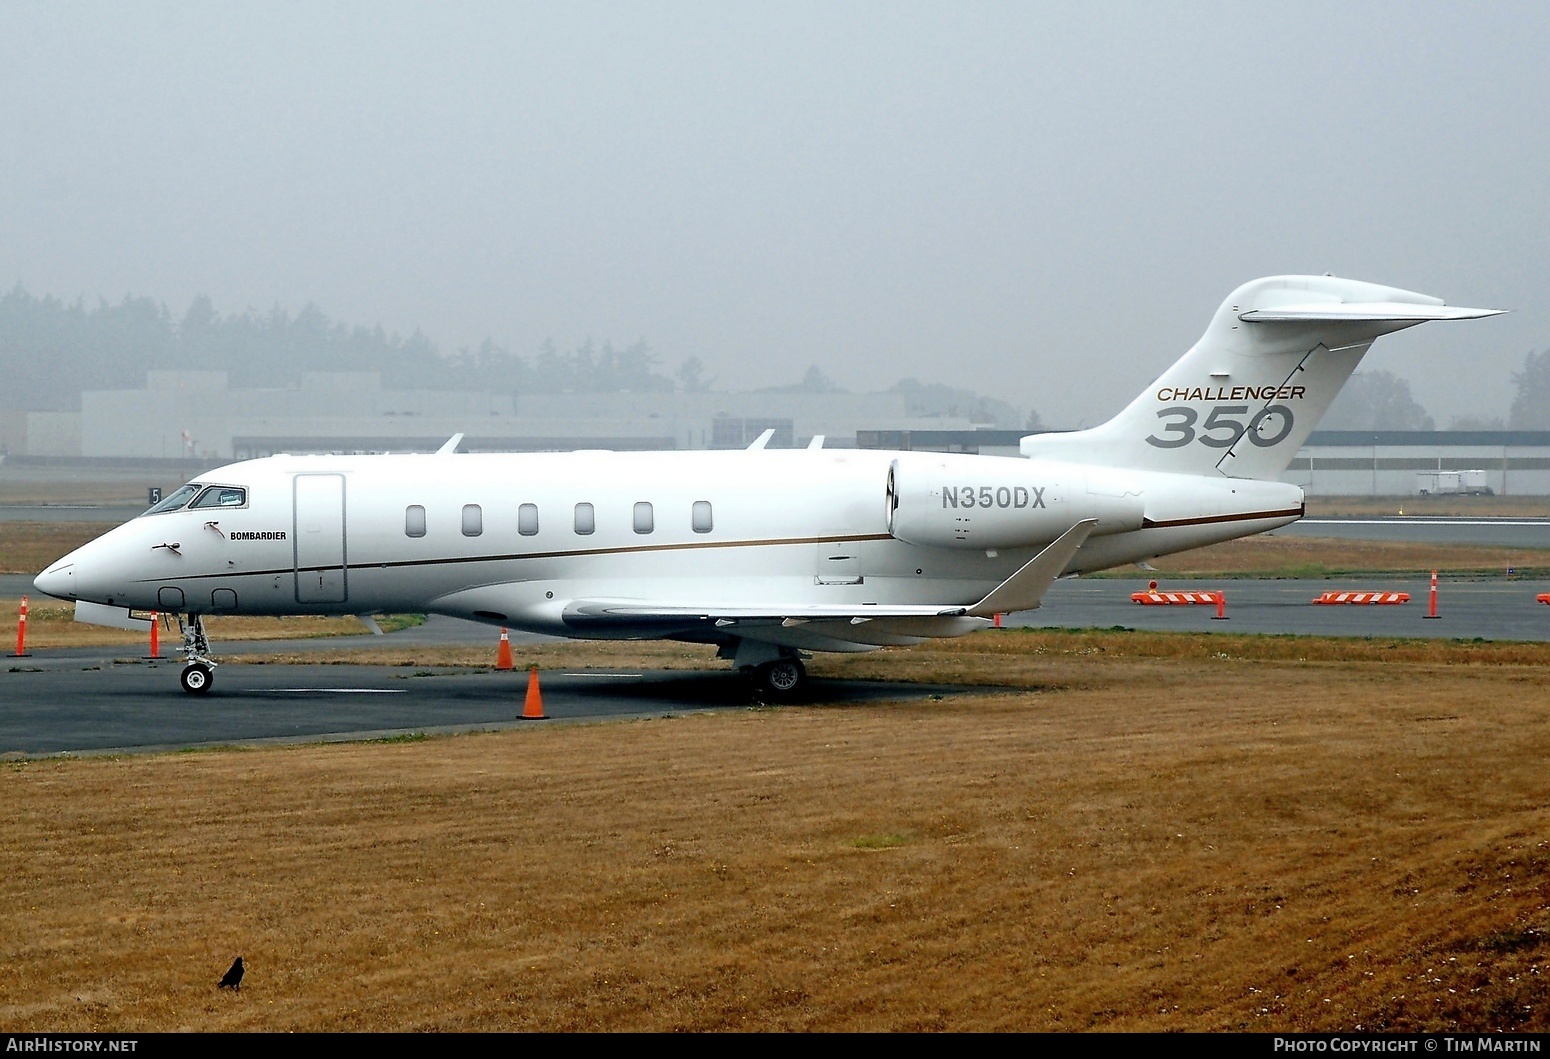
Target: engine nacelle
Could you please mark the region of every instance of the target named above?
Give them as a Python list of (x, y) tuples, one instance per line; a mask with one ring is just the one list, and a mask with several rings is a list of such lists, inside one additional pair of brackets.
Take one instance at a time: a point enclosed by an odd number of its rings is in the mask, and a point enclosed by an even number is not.
[(1143, 513), (1142, 489), (1133, 476), (1110, 469), (1014, 458), (920, 454), (899, 457), (890, 468), (888, 486), (888, 528), (891, 535), (910, 544), (958, 548), (989, 549), (1048, 544), (1082, 519), (1098, 517), (1097, 535), (1141, 528)]

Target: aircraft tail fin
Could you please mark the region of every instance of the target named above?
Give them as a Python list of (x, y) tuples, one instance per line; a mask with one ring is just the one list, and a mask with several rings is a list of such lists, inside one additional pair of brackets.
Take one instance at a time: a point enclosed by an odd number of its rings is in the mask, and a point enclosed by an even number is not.
[(1234, 478), (1275, 478), (1286, 468), (1371, 345), (1379, 336), (1429, 321), (1473, 319), (1497, 315), (1504, 310), (1449, 307), (1436, 298), (1404, 290), (1327, 276), (1282, 276), (1256, 280), (1239, 288), (1220, 306), (1201, 340), (1113, 419), (1091, 430), (1026, 436), (1020, 444), (1024, 456), (1199, 475), (1216, 473)]

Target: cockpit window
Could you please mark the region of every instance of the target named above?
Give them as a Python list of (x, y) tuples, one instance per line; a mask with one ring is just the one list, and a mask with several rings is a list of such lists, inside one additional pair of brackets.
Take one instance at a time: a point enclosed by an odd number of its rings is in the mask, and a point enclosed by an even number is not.
[(191, 506), (192, 509), (236, 508), (245, 506), (247, 501), (246, 490), (240, 487), (212, 486), (201, 493)]
[(201, 486), (192, 484), (183, 486), (167, 497), (147, 510), (142, 514), (147, 515), (162, 513), (179, 509), (186, 505), (195, 494), (199, 492)]

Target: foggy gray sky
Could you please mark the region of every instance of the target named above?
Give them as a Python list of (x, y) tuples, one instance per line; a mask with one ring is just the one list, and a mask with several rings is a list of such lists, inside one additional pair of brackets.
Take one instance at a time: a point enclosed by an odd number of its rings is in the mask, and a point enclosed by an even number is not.
[(905, 375), (968, 386), (1037, 410), (1053, 425), (1093, 424), (1113, 413), (1198, 337), (1216, 306), (1240, 282), (1272, 273), (1325, 271), (1515, 312), (1486, 322), (1430, 325), (1381, 341), (1364, 366), (1402, 374), (1441, 426), (1458, 413), (1505, 415), (1525, 352), (1549, 347), (1550, 9), (1543, 4), (540, 4), (31, 4), (4, 0), (0, 23), (0, 284), (70, 299), (151, 295), (179, 315), (201, 291), (223, 312), (314, 303), (338, 320), (426, 332), (448, 350), (489, 337), (529, 355), (540, 342), (647, 338), (669, 369), (697, 354), (722, 389), (793, 381), (814, 361), (849, 389), (883, 388)]

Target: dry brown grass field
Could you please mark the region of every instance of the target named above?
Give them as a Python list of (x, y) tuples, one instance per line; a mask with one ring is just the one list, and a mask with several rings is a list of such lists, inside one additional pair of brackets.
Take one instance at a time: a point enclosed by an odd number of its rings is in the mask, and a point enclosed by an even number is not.
[(0, 521), (0, 574), (37, 574), (70, 551), (107, 532), (112, 526), (100, 523), (46, 522), (22, 522)]
[[(1433, 570), (1455, 576), (1504, 577), (1510, 567), (1515, 577), (1550, 577), (1550, 549), (1515, 548), (1261, 535), (1161, 557), (1150, 561), (1158, 572), (1178, 576), (1239, 577), (1337, 577), (1355, 572), (1421, 575)], [(1141, 577), (1140, 569), (1130, 566), (1104, 572), (1098, 576)]]
[[(137, 632), (74, 622), (74, 604), (45, 597), (29, 597), (27, 644), (29, 649), (108, 645), (141, 645), (147, 637)], [(367, 630), (354, 616), (324, 616), (260, 617), (216, 616), (205, 621), (207, 629), (214, 642), (229, 642), (237, 640), (270, 640), (360, 634)], [(20, 601), (0, 599), (0, 641), (9, 649), (14, 646)], [(160, 635), (162, 650), (171, 655), (171, 648), (180, 643), (176, 623), (164, 620)]]
[(91, 481), (46, 481), (27, 479), (0, 478), (0, 504), (15, 505), (87, 505), (132, 506), (144, 504), (147, 498), (147, 486), (159, 485), (168, 493), (182, 483), (165, 480), (134, 483)]
[[(1312, 638), (1004, 631), (902, 651), (815, 662), (818, 674), (996, 684), (938, 701), (846, 707), (753, 708), (651, 721), (532, 726), (482, 736), (0, 763), (0, 1030), (690, 1029), (1369, 1030), (1550, 1028), (1549, 646), (1316, 640)], [(554, 664), (627, 663), (629, 645), (550, 647)], [(215, 981), (239, 952), (249, 967), (241, 992), (216, 991)]]

